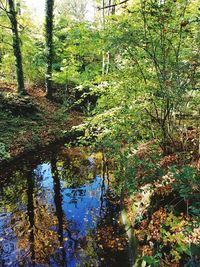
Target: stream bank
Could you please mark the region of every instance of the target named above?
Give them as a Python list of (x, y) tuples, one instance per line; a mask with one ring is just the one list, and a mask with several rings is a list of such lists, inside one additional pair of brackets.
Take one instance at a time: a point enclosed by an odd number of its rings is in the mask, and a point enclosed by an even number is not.
[[(157, 158), (158, 151), (152, 150), (151, 145), (145, 144), (132, 155), (128, 157), (129, 162), (128, 166), (132, 168), (131, 171), (135, 175), (127, 178), (126, 181), (127, 188), (123, 198), (124, 208), (121, 215), (128, 234), (130, 247), (132, 250), (132, 266), (136, 267), (145, 266), (159, 266), (188, 267), (193, 266), (198, 267), (200, 264), (200, 233), (199, 210), (200, 212), (199, 191), (200, 186), (199, 179), (199, 162), (198, 157), (191, 157), (189, 162), (188, 158), (179, 157), (183, 155), (176, 153), (165, 156), (162, 154)], [(126, 170), (129, 175), (130, 170)], [(134, 190), (131, 190), (134, 184)]]
[(71, 133), (72, 137), (74, 133), (70, 132), (73, 126), (81, 124), (83, 120), (83, 115), (79, 112), (70, 112), (67, 107), (48, 100), (45, 96), (41, 95), (41, 91), (31, 91), (32, 95), (22, 97), (18, 96), (11, 91), (7, 90), (0, 93), (0, 114), (1, 118), (0, 125), (0, 164), (5, 161), (9, 161), (14, 158), (19, 157), (29, 152), (59, 141), (62, 140), (68, 139)]

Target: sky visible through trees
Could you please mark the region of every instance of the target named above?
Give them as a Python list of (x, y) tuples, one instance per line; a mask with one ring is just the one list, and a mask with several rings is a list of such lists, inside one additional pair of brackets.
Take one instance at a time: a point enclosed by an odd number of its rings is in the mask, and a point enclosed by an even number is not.
[[(23, 0), (26, 6), (27, 6), (37, 15), (37, 19), (39, 19), (39, 21), (43, 21), (41, 20), (44, 19), (45, 11), (45, 0)], [(86, 18), (91, 21), (94, 19), (95, 8), (94, 7), (94, 1), (88, 0), (87, 1), (87, 13)], [(62, 2), (58, 0), (55, 1), (55, 7), (57, 3)]]

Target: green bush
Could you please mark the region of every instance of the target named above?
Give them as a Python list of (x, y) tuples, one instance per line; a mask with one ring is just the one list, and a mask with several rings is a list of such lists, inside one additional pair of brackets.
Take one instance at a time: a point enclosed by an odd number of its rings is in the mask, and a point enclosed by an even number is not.
[(184, 199), (188, 206), (188, 212), (190, 215), (194, 215), (198, 217), (200, 216), (200, 178), (199, 180), (200, 175), (199, 170), (195, 169), (188, 165), (184, 165), (181, 170), (177, 171), (176, 165), (172, 167), (172, 171), (174, 172), (175, 182), (173, 186), (175, 190), (180, 196), (180, 197)]
[(7, 151), (4, 143), (0, 143), (0, 160), (6, 160), (10, 158), (10, 153), (8, 152)]

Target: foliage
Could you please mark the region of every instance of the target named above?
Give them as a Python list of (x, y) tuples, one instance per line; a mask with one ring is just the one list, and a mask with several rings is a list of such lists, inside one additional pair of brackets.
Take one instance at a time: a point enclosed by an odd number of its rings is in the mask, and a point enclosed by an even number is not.
[(74, 84), (77, 85), (83, 84), (86, 82), (93, 81), (98, 74), (100, 74), (101, 68), (100, 59), (101, 61), (101, 43), (100, 36), (98, 32), (95, 27), (88, 22), (79, 22), (67, 20), (65, 17), (60, 17), (56, 24), (55, 29), (55, 50), (56, 58), (54, 64), (54, 71), (55, 69), (54, 78), (55, 82), (69, 86)]
[[(146, 233), (148, 245), (144, 246), (142, 253), (143, 255), (142, 260), (146, 262), (152, 266), (163, 266), (163, 264), (171, 265), (176, 266), (180, 264), (185, 264), (190, 262), (190, 257), (195, 263), (195, 257), (199, 256), (195, 251), (194, 247), (199, 245), (195, 240), (194, 236), (197, 236), (194, 229), (198, 226), (193, 222), (189, 221), (187, 218), (182, 215), (177, 217), (173, 212), (167, 213), (166, 210), (161, 208), (152, 215), (150, 223), (148, 225), (145, 229), (146, 221), (143, 221), (143, 227), (137, 232), (138, 238), (143, 239), (143, 237)], [(182, 259), (185, 258), (185, 260)]]
[[(40, 30), (38, 28), (32, 21), (29, 14), (25, 11), (23, 14), (19, 13), (17, 15), (17, 19), (19, 26), (19, 33), (21, 42), (21, 46), (23, 58), (23, 66), (25, 79), (27, 83), (34, 82), (41, 82), (44, 78), (44, 68), (45, 64), (44, 57), (41, 55), (43, 47), (41, 40)], [(1, 34), (0, 53), (0, 64), (1, 68), (0, 73), (0, 79), (4, 81), (12, 82), (16, 79), (14, 58), (12, 50), (12, 38), (10, 24), (7, 16), (5, 12), (1, 10), (0, 23), (0, 28), (2, 28)], [(40, 61), (42, 57), (42, 62)]]
[[(99, 101), (97, 112), (107, 109), (112, 108), (117, 105), (123, 108), (128, 106), (130, 110), (129, 113), (132, 113), (131, 105), (137, 110), (133, 119), (144, 124), (146, 129), (150, 130), (152, 134), (157, 140), (166, 154), (181, 148), (181, 140), (179, 139), (181, 126), (184, 127), (182, 117), (186, 114), (191, 111), (190, 105), (194, 97), (195, 99), (197, 94), (199, 72), (198, 63), (199, 58), (198, 47), (199, 43), (198, 38), (199, 33), (198, 28), (198, 8), (195, 2), (166, 1), (162, 4), (155, 1), (138, 1), (131, 6), (128, 10), (119, 15), (112, 16), (108, 19), (105, 31), (105, 49), (111, 53), (111, 61), (110, 74), (107, 79), (112, 81)], [(199, 109), (195, 106), (195, 113)], [(187, 49), (189, 45), (192, 49)]]
[(4, 143), (0, 143), (0, 159), (2, 160), (6, 160), (10, 158), (10, 156), (9, 152), (7, 152), (6, 148)]
[(172, 168), (174, 173), (175, 183), (173, 184), (173, 188), (177, 191), (181, 198), (183, 198), (187, 203), (187, 205), (188, 213), (194, 216), (194, 214), (198, 218), (200, 215), (200, 188), (199, 171), (191, 167), (192, 166), (185, 165), (184, 167), (179, 170), (176, 170), (176, 166)]

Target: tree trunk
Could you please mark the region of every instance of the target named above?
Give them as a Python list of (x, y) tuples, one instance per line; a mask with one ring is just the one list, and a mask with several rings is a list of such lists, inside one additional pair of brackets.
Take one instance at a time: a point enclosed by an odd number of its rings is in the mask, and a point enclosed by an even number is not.
[[(105, 0), (102, 0), (102, 19), (103, 29), (105, 29), (105, 8), (104, 10), (105, 4)], [(102, 56), (102, 75), (106, 74), (105, 73), (105, 52), (103, 47)]]
[(21, 95), (25, 94), (24, 79), (23, 69), (22, 62), (22, 57), (20, 45), (20, 40), (18, 32), (18, 26), (15, 9), (14, 0), (8, 0), (9, 6), (9, 10), (8, 15), (11, 23), (13, 42), (13, 48), (15, 59), (16, 69), (17, 79), (18, 89), (18, 93)]
[(47, 98), (51, 99), (52, 97), (52, 72), (53, 54), (53, 14), (54, 0), (46, 0), (46, 54), (47, 66), (45, 80), (46, 88)]

